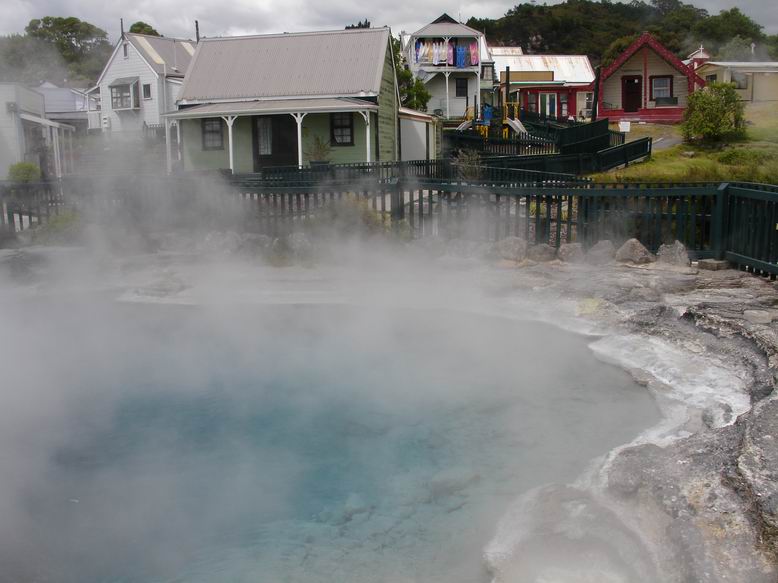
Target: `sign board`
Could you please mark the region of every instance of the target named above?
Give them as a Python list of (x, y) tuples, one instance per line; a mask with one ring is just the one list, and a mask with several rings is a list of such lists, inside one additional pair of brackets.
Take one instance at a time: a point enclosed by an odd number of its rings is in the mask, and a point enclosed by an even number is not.
[(620, 121), (619, 124), (619, 131), (623, 133), (629, 133), (631, 129), (631, 122), (629, 121)]

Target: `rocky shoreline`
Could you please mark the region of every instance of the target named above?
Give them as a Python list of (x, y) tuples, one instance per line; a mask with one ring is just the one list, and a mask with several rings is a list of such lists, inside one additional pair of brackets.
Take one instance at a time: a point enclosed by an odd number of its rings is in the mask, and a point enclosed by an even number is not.
[[(658, 261), (634, 239), (617, 250), (608, 242), (597, 243), (585, 256), (580, 249), (572, 252), (577, 262), (552, 261), (542, 264), (506, 256), (515, 242), (502, 242), (503, 261), (514, 260), (520, 274), (515, 287), (542, 297), (577, 301), (578, 316), (619, 335), (635, 335), (643, 340), (653, 337), (702, 357), (712, 355), (741, 365), (750, 406), (738, 416), (727, 404), (687, 409), (685, 420), (664, 443), (637, 443), (619, 449), (593, 469), (593, 475), (576, 486), (548, 486), (521, 499), (487, 551), (486, 561), (497, 582), (534, 580), (538, 540), (545, 541), (545, 563), (579, 557), (581, 564), (599, 565), (590, 573), (584, 568), (579, 581), (660, 581), (664, 583), (711, 582), (775, 583), (778, 579), (778, 405), (774, 390), (778, 355), (778, 293), (775, 283), (713, 263), (714, 271), (685, 265), (686, 252), (679, 243), (663, 247), (665, 261)], [(637, 369), (632, 373), (647, 386), (661, 384), (662, 380)], [(620, 573), (614, 578), (602, 577), (604, 573)], [(526, 525), (520, 533), (515, 532), (519, 523)]]

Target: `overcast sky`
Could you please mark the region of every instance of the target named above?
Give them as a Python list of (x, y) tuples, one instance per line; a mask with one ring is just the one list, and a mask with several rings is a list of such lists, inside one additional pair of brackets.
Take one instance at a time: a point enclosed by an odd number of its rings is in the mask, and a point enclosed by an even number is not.
[[(360, 0), (164, 0), (135, 0), (129, 3), (109, 2), (102, 0), (0, 0), (0, 34), (21, 32), (30, 19), (45, 16), (75, 16), (107, 30), (113, 43), (119, 35), (119, 19), (124, 17), (125, 27), (138, 20), (146, 21), (166, 36), (194, 37), (194, 19), (200, 20), (201, 34), (208, 36), (337, 29), (366, 18), (375, 26), (389, 25), (395, 34), (402, 30), (412, 32), (445, 12), (464, 21), (474, 15), (485, 17), (499, 17), (516, 4), (516, 0), (455, 3), (442, 0), (383, 0), (371, 3)], [(739, 0), (736, 5), (763, 26), (768, 33), (778, 33), (778, 11), (773, 0)], [(698, 0), (695, 5), (705, 8), (713, 14), (733, 6), (732, 0)]]

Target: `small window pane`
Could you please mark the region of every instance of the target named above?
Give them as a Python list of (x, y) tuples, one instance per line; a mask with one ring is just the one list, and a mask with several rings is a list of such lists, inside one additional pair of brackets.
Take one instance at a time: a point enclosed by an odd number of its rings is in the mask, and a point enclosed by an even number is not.
[(455, 78), (456, 88), (456, 94), (455, 92), (456, 97), (468, 97), (468, 80), (465, 78)]
[(112, 109), (128, 109), (132, 107), (132, 102), (131, 89), (129, 85), (123, 85), (121, 86), (111, 87), (111, 93)]
[(150, 99), (151, 97), (151, 85), (149, 84), (143, 84), (143, 98), (146, 99)]
[(273, 139), (272, 124), (272, 119), (267, 117), (260, 117), (256, 119), (257, 127), (257, 148), (259, 156), (267, 156), (272, 155), (272, 143)]
[(745, 73), (737, 72), (733, 71), (731, 75), (731, 81), (735, 84), (735, 88), (742, 90), (748, 88), (748, 77)]
[(349, 145), (353, 145), (353, 114), (349, 112), (342, 112), (331, 114), (331, 140), (334, 145), (339, 145), (344, 146)]
[(202, 121), (203, 141), (203, 150), (212, 150), (223, 149), (224, 145), (223, 134), (223, 125), (221, 119), (205, 119)]
[(661, 77), (652, 79), (652, 92), (654, 99), (661, 98), (667, 98), (672, 97), (671, 92), (671, 78), (667, 77)]

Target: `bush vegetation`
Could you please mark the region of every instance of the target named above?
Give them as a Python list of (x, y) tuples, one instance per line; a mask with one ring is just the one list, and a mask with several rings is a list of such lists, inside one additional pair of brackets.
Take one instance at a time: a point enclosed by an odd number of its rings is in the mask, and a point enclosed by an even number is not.
[(28, 162), (19, 162), (9, 166), (8, 177), (9, 181), (26, 183), (39, 181), (41, 178), (41, 170), (36, 164)]
[(684, 115), (684, 120), (681, 128), (686, 141), (700, 140), (705, 143), (717, 142), (723, 139), (741, 138), (745, 136), (745, 123), (744, 106), (735, 89), (735, 85), (730, 83), (711, 83), (702, 90), (697, 91), (691, 94), (688, 99), (688, 105)]

